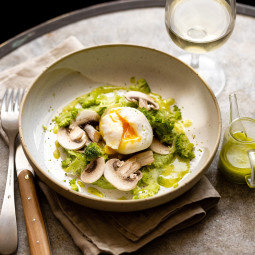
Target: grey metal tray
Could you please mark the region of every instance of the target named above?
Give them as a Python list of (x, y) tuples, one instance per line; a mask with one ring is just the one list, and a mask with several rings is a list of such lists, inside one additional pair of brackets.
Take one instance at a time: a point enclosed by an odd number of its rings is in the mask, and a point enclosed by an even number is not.
[[(45, 34), (54, 30), (65, 26), (77, 21), (93, 17), (100, 15), (114, 12), (127, 10), (141, 8), (164, 7), (165, 3), (165, 0), (121, 0), (119, 1), (114, 1), (96, 5), (89, 7), (77, 10), (50, 20), (21, 33), (5, 42), (0, 45), (0, 58), (7, 55), (7, 54), (25, 44)], [(249, 16), (255, 17), (255, 7), (250, 6), (242, 4), (237, 4), (237, 13)]]

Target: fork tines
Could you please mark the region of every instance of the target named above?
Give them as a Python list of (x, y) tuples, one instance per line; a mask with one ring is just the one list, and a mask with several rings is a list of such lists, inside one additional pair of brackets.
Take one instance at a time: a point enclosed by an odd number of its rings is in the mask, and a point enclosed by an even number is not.
[(15, 89), (7, 88), (4, 95), (2, 103), (2, 110), (7, 111), (19, 111), (19, 109), (20, 105), (25, 93), (25, 88), (21, 88)]

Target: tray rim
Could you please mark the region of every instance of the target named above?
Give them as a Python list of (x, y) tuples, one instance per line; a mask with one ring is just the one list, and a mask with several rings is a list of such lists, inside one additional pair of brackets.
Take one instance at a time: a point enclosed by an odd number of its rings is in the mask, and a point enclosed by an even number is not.
[[(41, 36), (60, 28), (83, 19), (94, 17), (105, 14), (127, 10), (143, 8), (164, 7), (165, 3), (165, 0), (118, 0), (94, 5), (80, 9), (61, 15), (42, 23), (27, 30), (11, 38), (0, 45), (0, 59), (15, 50), (29, 42)], [(255, 17), (255, 7), (243, 4), (237, 3), (237, 13), (248, 16)]]

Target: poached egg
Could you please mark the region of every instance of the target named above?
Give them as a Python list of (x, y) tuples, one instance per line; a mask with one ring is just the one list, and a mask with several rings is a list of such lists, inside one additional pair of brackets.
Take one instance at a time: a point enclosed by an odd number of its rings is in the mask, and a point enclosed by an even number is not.
[(112, 108), (106, 111), (101, 118), (99, 128), (101, 134), (106, 143), (106, 145), (121, 154), (128, 154), (143, 150), (147, 148), (151, 145), (153, 138), (153, 132), (148, 120), (143, 113), (138, 110), (134, 108), (128, 107), (115, 107), (117, 108)]

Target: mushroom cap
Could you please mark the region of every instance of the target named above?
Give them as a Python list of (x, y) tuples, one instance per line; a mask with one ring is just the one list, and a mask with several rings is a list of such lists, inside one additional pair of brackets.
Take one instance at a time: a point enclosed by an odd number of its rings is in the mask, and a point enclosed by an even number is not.
[(151, 143), (150, 148), (152, 151), (162, 155), (166, 155), (170, 153), (169, 151), (169, 147), (161, 143), (155, 138), (153, 138), (152, 145)]
[[(77, 150), (81, 148), (85, 145), (87, 139), (84, 131), (82, 129), (83, 133), (81, 136), (80, 128), (78, 127), (73, 129), (67, 128), (60, 128), (58, 131), (57, 135), (57, 139), (60, 145), (64, 148), (68, 150)], [(76, 136), (76, 132), (78, 133)]]
[(97, 112), (94, 111), (89, 109), (86, 109), (78, 113), (75, 120), (70, 126), (71, 127), (75, 126), (84, 125), (91, 122), (99, 122), (100, 116)]
[(135, 188), (138, 182), (142, 177), (142, 173), (136, 169), (135, 173), (130, 174), (127, 178), (123, 176), (119, 170), (123, 165), (123, 161), (121, 161), (118, 159), (109, 159), (105, 165), (104, 175), (108, 182), (109, 182), (115, 187), (119, 190), (125, 191), (129, 191)]
[(88, 164), (86, 168), (85, 168), (81, 174), (81, 180), (85, 183), (92, 183), (96, 181), (103, 175), (105, 166), (105, 161), (103, 157), (98, 157), (100, 158), (95, 159)]
[(149, 108), (153, 108), (153, 109), (157, 110), (159, 109), (159, 105), (155, 102), (153, 98), (146, 94), (138, 91), (130, 91), (126, 93), (125, 92), (125, 96), (127, 100), (132, 101), (138, 101), (140, 107), (144, 107), (147, 108), (146, 105), (147, 104), (149, 104)]

